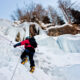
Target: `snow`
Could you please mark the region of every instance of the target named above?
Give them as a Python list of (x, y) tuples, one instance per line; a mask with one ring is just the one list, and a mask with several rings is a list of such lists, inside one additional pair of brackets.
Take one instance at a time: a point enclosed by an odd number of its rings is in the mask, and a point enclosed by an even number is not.
[[(80, 43), (80, 36), (74, 35), (76, 36), (70, 35), (64, 35), (66, 36), (63, 35), (57, 38), (59, 39), (57, 41), (61, 49), (65, 51), (65, 52), (69, 52), (74, 53), (80, 52), (80, 46), (78, 45), (80, 45), (79, 41)], [(77, 45), (78, 47), (76, 47)], [(64, 45), (64, 43), (65, 43), (65, 44)], [(73, 48), (73, 46), (74, 46), (74, 47)]]
[[(35, 36), (36, 40), (38, 44), (38, 48), (37, 46), (36, 51), (34, 57), (36, 68), (34, 73), (32, 75), (29, 71), (30, 69), (29, 65), (30, 67), (29, 61), (24, 65), (23, 65), (19, 62), (21, 62), (20, 56), (24, 49), (23, 50), (23, 46), (15, 48), (13, 46), (16, 42), (15, 43), (15, 38), (18, 32), (20, 32), (21, 36), (21, 40), (27, 36), (29, 35), (29, 25), (33, 23), (26, 22), (21, 24), (19, 24), (15, 26), (12, 25), (15, 24), (11, 22), (6, 20), (0, 20), (0, 80), (18, 80), (80, 80), (80, 34), (75, 35), (71, 35), (67, 34), (68, 35), (63, 35), (56, 37), (51, 37), (46, 35), (44, 31), (40, 28), (39, 29), (39, 25), (35, 23), (34, 24), (36, 25), (36, 28), (40, 30), (40, 35)], [(15, 69), (16, 68), (15, 74), (14, 71)], [(17, 64), (17, 68), (16, 67)], [(13, 76), (13, 72), (14, 74)]]
[(46, 29), (47, 32), (49, 29), (61, 28), (67, 26), (73, 27), (72, 26), (72, 25), (67, 23), (66, 24), (60, 25), (58, 25), (52, 26)]

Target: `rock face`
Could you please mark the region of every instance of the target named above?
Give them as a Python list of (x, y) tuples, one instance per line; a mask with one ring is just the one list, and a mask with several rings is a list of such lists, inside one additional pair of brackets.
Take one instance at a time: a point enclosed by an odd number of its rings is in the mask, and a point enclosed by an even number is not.
[(73, 34), (74, 35), (80, 33), (80, 31), (77, 27), (77, 26), (78, 25), (72, 24), (72, 26), (68, 25), (63, 26), (65, 27), (56, 28), (52, 28), (48, 30), (48, 35), (51, 36), (57, 36), (65, 34)]
[[(80, 33), (80, 24), (76, 24), (72, 23), (71, 25), (67, 24), (69, 25), (63, 25), (65, 26), (61, 25), (64, 26), (59, 28), (54, 28), (55, 26), (54, 24), (46, 25), (44, 24), (43, 26), (43, 23), (37, 19), (36, 20), (37, 24), (40, 24), (38, 25), (42, 28), (40, 29), (46, 30), (48, 31), (47, 32), (47, 34), (50, 36), (57, 36), (65, 34), (73, 34), (74, 35)], [(50, 29), (47, 30), (47, 27), (48, 28), (50, 28)], [(53, 28), (51, 28), (50, 27), (54, 26)]]
[(20, 32), (18, 32), (18, 33), (15, 40), (16, 41), (18, 42), (21, 41), (20, 34)]
[(39, 31), (36, 30), (36, 28), (35, 24), (31, 24), (29, 28), (29, 35), (34, 36), (39, 34)]

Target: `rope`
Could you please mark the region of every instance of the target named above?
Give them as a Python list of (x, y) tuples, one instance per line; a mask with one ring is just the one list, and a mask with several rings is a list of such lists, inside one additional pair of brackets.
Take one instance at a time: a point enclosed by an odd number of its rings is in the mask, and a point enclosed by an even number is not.
[(20, 60), (20, 56), (18, 60), (18, 61), (14, 70), (12, 75), (11, 80), (13, 80), (14, 76), (18, 66)]
[[(12, 75), (11, 80), (13, 80), (13, 78), (17, 69), (20, 59), (20, 56), (18, 60), (18, 61), (14, 70)], [(14, 45), (14, 43), (5, 37), (1, 35), (0, 36), (1, 37)], [(24, 49), (20, 47), (20, 49), (24, 50)]]
[(11, 43), (14, 44), (14, 43), (7, 38), (1, 35), (0, 36), (1, 37)]

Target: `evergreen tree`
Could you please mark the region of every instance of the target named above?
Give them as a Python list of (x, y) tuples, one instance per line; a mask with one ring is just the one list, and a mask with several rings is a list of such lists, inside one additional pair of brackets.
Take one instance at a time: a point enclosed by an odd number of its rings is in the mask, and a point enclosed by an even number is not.
[(64, 21), (60, 16), (59, 16), (57, 16), (57, 24), (61, 25), (66, 23)]
[(71, 8), (71, 12), (74, 19), (73, 20), (74, 23), (79, 24), (80, 24), (80, 11), (72, 9)]
[(50, 20), (48, 16), (43, 16), (43, 21), (42, 19), (43, 23), (48, 24), (46, 23), (50, 23)]

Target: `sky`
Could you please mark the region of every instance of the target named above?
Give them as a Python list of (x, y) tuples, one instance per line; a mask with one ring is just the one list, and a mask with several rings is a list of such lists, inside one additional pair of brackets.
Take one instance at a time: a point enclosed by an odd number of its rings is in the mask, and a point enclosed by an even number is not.
[[(27, 4), (29, 4), (31, 2), (42, 4), (44, 7), (48, 7), (46, 6), (50, 5), (56, 8), (57, 4), (57, 1), (59, 0), (0, 0), (0, 18), (5, 19), (11, 20), (11, 16), (15, 10), (19, 7), (20, 8), (24, 7), (24, 3)], [(72, 0), (72, 2), (73, 2), (77, 1), (77, 0)], [(78, 0), (78, 2), (80, 2), (80, 0)]]

